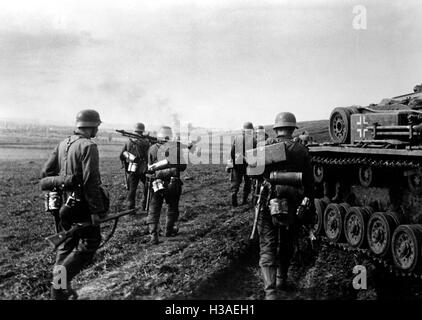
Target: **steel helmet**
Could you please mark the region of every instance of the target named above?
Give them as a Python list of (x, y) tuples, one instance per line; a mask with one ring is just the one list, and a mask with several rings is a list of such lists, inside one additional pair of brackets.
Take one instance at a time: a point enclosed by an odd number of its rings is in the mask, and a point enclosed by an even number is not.
[(292, 127), (297, 128), (296, 120), (295, 115), (289, 112), (282, 112), (278, 114), (277, 115), (275, 119), (275, 123), (273, 127), (273, 129), (284, 127)]
[(265, 131), (265, 127), (262, 125), (258, 125), (256, 129), (258, 131)]
[(159, 130), (157, 134), (157, 139), (160, 140), (171, 140), (172, 138), (172, 131), (171, 127), (167, 126), (162, 126)]
[(243, 126), (243, 129), (246, 130), (253, 130), (253, 124), (250, 122), (245, 122)]
[(136, 123), (135, 128), (135, 130), (133, 131), (138, 132), (143, 132), (145, 131), (145, 127), (143, 123)]
[(98, 127), (101, 123), (100, 117), (99, 113), (95, 110), (91, 109), (86, 109), (79, 112), (76, 117), (76, 125), (78, 128), (83, 127)]

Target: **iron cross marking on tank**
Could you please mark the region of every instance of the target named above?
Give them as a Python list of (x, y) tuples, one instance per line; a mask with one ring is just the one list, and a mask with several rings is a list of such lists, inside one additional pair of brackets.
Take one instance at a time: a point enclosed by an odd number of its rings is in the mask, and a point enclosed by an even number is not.
[[(365, 116), (361, 115), (360, 117), (359, 115), (359, 119), (356, 123), (357, 127), (357, 130), (359, 133), (360, 138), (365, 138), (365, 134), (368, 130), (365, 125), (368, 125), (369, 123), (365, 121)], [(359, 127), (360, 125), (360, 129)]]

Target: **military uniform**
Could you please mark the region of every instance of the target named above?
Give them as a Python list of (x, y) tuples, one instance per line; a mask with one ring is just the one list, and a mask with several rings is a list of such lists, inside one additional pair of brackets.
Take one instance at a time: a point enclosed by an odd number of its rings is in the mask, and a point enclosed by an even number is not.
[[(232, 145), (231, 152), (231, 158), (233, 163), (233, 167), (231, 170), (231, 174), (230, 178), (231, 184), (231, 191), (232, 205), (237, 207), (237, 195), (239, 191), (242, 180), (244, 181), (243, 191), (242, 204), (246, 204), (249, 194), (251, 190), (251, 179), (246, 173), (247, 164), (245, 160), (245, 153), (247, 150), (255, 148), (257, 144), (253, 133), (245, 131), (240, 135), (236, 136)], [(244, 128), (247, 130), (251, 130), (252, 132), (253, 127), (251, 128)]]
[[(181, 144), (178, 142), (168, 142), (162, 141), (151, 146), (148, 152), (148, 160), (149, 166), (161, 160), (165, 159), (165, 150), (167, 146), (172, 146), (171, 150), (178, 150), (177, 162), (170, 166), (176, 168), (176, 172), (171, 175), (161, 179), (164, 186), (164, 190), (152, 193), (150, 208), (147, 219), (149, 230), (151, 237), (151, 243), (155, 244), (158, 243), (158, 227), (161, 211), (164, 201), (166, 202), (168, 206), (165, 236), (173, 236), (178, 232), (173, 228), (179, 217), (179, 202), (182, 191), (182, 186), (183, 184), (180, 178), (180, 172), (185, 170), (188, 165), (181, 163), (180, 158)], [(155, 174), (159, 174), (159, 169)], [(172, 148), (176, 145), (176, 149)]]
[[(268, 179), (271, 171), (298, 172), (302, 173), (302, 186), (298, 187), (283, 185), (275, 185), (271, 190), (270, 199), (287, 199), (287, 217), (283, 217), (283, 225), (275, 224), (269, 208), (265, 205), (259, 216), (258, 227), (260, 254), (259, 262), (264, 278), (264, 288), (267, 300), (276, 298), (276, 279), (277, 267), (280, 282), (285, 283), (291, 259), (294, 253), (295, 241), (297, 238), (300, 224), (307, 221), (300, 221), (296, 213), (299, 206), (304, 197), (308, 197), (313, 204), (314, 182), (308, 149), (290, 136), (279, 135), (278, 137), (267, 139), (266, 145), (284, 142), (286, 156), (286, 160), (282, 162), (270, 165), (265, 168), (264, 177)], [(289, 113), (282, 113), (283, 116), (293, 116), (294, 123), (286, 123), (291, 127), (296, 126), (296, 121), (293, 115)], [(311, 216), (309, 212), (305, 216), (307, 217)]]
[[(97, 145), (88, 137), (81, 132), (76, 131), (73, 135), (63, 141), (57, 146), (44, 166), (42, 170), (42, 176), (69, 175), (74, 175), (78, 177), (81, 182), (82, 192), (81, 202), (72, 212), (71, 222), (90, 222), (92, 214), (101, 214), (105, 212), (103, 197), (100, 189), (101, 183), (99, 168), (99, 156)], [(55, 265), (60, 265), (65, 267), (69, 284), (73, 277), (79, 273), (85, 264), (90, 263), (101, 242), (100, 226), (91, 226), (85, 228), (70, 238), (58, 247)], [(64, 192), (64, 203), (69, 196), (69, 192)]]
[[(126, 151), (132, 154), (136, 157), (135, 161), (137, 165), (136, 172), (128, 172), (128, 194), (127, 199), (128, 209), (131, 209), (135, 207), (136, 200), (136, 191), (140, 180), (143, 185), (142, 210), (145, 210), (147, 195), (146, 176), (148, 157), (148, 151), (150, 144), (147, 139), (129, 139), (124, 145), (120, 155), (120, 159), (122, 162), (126, 160), (123, 154)], [(125, 162), (125, 170), (128, 170), (127, 162)]]

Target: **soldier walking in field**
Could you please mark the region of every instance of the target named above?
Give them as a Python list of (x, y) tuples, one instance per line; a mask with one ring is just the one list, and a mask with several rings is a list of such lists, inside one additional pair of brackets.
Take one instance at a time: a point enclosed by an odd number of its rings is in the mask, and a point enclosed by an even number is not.
[[(75, 186), (73, 190), (64, 190), (63, 195), (63, 205), (60, 210), (60, 228), (68, 230), (73, 223), (82, 222), (92, 222), (92, 225), (80, 230), (58, 247), (55, 265), (53, 272), (53, 285), (51, 289), (51, 299), (65, 300), (72, 296), (76, 297), (76, 293), (71, 287), (71, 281), (82, 269), (84, 265), (91, 262), (93, 257), (101, 242), (101, 235), (99, 222), (108, 210), (109, 204), (108, 194), (101, 184), (99, 165), (99, 154), (97, 146), (91, 139), (96, 136), (101, 121), (98, 112), (91, 109), (79, 111), (76, 117), (77, 130), (70, 136), (58, 144), (42, 169), (42, 177), (73, 175), (75, 181), (79, 181), (79, 185)], [(63, 276), (63, 268), (65, 273), (67, 282), (64, 288), (55, 286), (58, 275)]]
[(246, 150), (252, 149), (256, 147), (256, 140), (254, 135), (253, 124), (250, 122), (246, 122), (243, 126), (242, 134), (236, 136), (233, 142), (230, 155), (232, 160), (233, 166), (230, 173), (231, 189), (231, 203), (233, 207), (238, 206), (238, 201), (237, 196), (242, 180), (244, 181), (242, 203), (242, 205), (247, 204), (249, 194), (251, 190), (251, 179), (247, 176), (246, 171), (247, 165), (245, 157)]
[(149, 172), (154, 173), (151, 175), (152, 183), (152, 193), (150, 209), (148, 214), (147, 221), (151, 238), (150, 241), (151, 244), (159, 244), (158, 234), (159, 228), (158, 228), (161, 211), (164, 201), (167, 203), (168, 207), (165, 234), (166, 237), (171, 237), (176, 235), (178, 231), (175, 227), (179, 217), (179, 201), (181, 196), (183, 183), (180, 178), (180, 173), (186, 169), (187, 165), (182, 158), (181, 151), (181, 143), (178, 141), (172, 141), (172, 131), (170, 127), (162, 126), (157, 135), (158, 142), (152, 145), (149, 149), (148, 154)]
[(136, 192), (140, 180), (143, 185), (143, 195), (141, 205), (143, 210), (145, 210), (147, 198), (147, 193), (146, 176), (148, 161), (148, 150), (150, 146), (150, 143), (148, 139), (141, 137), (145, 131), (145, 127), (143, 123), (137, 123), (135, 127), (135, 131), (139, 138), (130, 138), (124, 145), (120, 154), (120, 158), (128, 175), (127, 182), (128, 193), (127, 200), (127, 208), (131, 209), (135, 208), (136, 198)]
[(284, 173), (289, 172), (301, 173), (302, 187), (287, 185), (275, 185), (269, 195), (270, 206), (264, 206), (258, 220), (258, 229), (260, 248), (260, 256), (259, 263), (263, 275), (265, 295), (266, 299), (272, 300), (277, 298), (277, 288), (285, 290), (288, 286), (288, 271), (300, 225), (310, 223), (314, 197), (313, 192), (314, 185), (310, 159), (307, 148), (302, 144), (291, 137), (296, 127), (296, 117), (290, 112), (282, 112), (277, 115), (273, 128), (276, 133), (276, 137), (267, 139), (266, 146), (278, 143), (284, 143), (279, 147), (285, 148), (286, 160), (266, 166), (263, 179), (269, 179), (270, 173), (276, 171)]

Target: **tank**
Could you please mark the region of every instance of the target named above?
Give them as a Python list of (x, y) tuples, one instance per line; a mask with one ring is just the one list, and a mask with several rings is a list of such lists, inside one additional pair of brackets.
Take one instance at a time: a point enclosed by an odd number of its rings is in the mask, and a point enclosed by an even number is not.
[(421, 86), (416, 86), (413, 93), (384, 99), (380, 103), (363, 106), (338, 107), (331, 112), (328, 129), (331, 141), (322, 143), (309, 145), (315, 183), (315, 208), (314, 233), (331, 245), (350, 251), (356, 250), (364, 253), (387, 268), (390, 272), (422, 279), (422, 94)]

